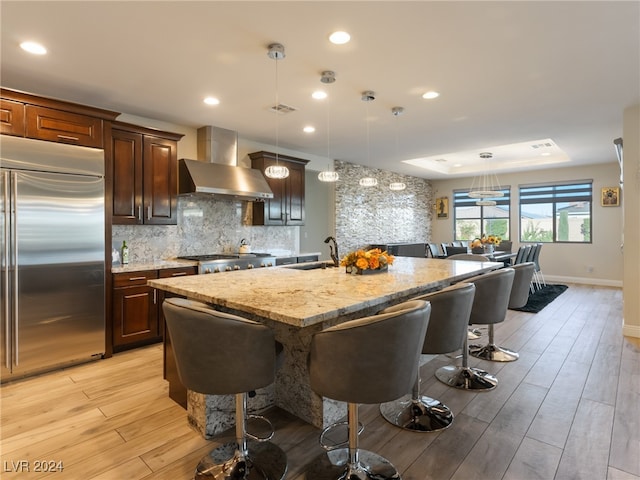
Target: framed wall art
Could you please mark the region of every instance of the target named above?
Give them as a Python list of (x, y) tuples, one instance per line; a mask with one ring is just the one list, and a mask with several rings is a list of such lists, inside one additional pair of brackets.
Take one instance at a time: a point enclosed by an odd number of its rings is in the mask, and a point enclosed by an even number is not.
[(449, 205), (448, 201), (448, 197), (441, 197), (436, 199), (436, 215), (438, 219), (444, 219), (448, 218)]
[(620, 206), (620, 187), (606, 187), (601, 189), (601, 205), (606, 207), (613, 206)]

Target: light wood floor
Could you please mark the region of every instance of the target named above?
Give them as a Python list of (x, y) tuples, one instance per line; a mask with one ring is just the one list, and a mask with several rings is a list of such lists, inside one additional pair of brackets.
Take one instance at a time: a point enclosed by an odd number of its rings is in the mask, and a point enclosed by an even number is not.
[[(510, 311), (507, 320), (496, 328), (496, 342), (520, 352), (519, 361), (500, 365), (471, 358), (470, 362), (496, 374), (500, 382), (496, 390), (476, 394), (447, 387), (433, 378), (434, 369), (453, 360), (442, 355), (422, 366), (423, 392), (448, 404), (457, 416), (452, 427), (440, 433), (424, 434), (401, 431), (383, 420), (376, 405), (362, 405), (360, 411), (365, 428), (360, 446), (385, 456), (400, 469), (404, 480), (489, 479), (520, 480), (548, 479), (621, 480), (640, 479), (640, 341), (621, 337), (622, 294), (619, 289), (573, 285), (538, 315)], [(186, 412), (167, 398), (167, 386), (162, 379), (162, 354), (159, 344), (107, 359), (3, 386), (1, 390), (1, 479), (178, 480), (190, 479), (198, 459), (221, 441), (205, 441), (187, 425)], [(317, 442), (318, 430), (275, 408), (268, 412), (276, 427), (274, 441), (287, 452), (289, 465), (288, 479), (303, 480), (303, 466), (322, 451)], [(38, 462), (53, 462), (54, 467), (62, 464), (63, 472), (35, 473)]]

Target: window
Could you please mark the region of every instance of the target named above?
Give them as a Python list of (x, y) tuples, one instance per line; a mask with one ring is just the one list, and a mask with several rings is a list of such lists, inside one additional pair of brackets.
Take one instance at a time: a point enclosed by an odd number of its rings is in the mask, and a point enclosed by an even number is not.
[(510, 187), (503, 187), (499, 190), (503, 192), (504, 196), (491, 199), (496, 202), (496, 206), (480, 206), (476, 205), (476, 199), (468, 197), (469, 189), (461, 190), (454, 190), (453, 194), (454, 202), (454, 224), (455, 228), (454, 239), (467, 241), (475, 238), (479, 238), (483, 235), (497, 235), (506, 240), (510, 240), (509, 212), (510, 214)]
[(540, 185), (523, 185), (519, 186), (520, 204), (520, 242), (552, 242), (591, 243), (592, 195), (592, 180), (586, 180), (567, 183), (563, 183)]

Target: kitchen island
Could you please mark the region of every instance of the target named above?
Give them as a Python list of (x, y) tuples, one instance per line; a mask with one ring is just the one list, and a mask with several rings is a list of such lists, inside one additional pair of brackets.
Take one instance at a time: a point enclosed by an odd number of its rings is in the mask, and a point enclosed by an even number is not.
[[(273, 328), (277, 340), (284, 345), (285, 360), (277, 373), (275, 384), (260, 391), (250, 402), (250, 408), (261, 409), (273, 404), (320, 428), (327, 426), (345, 415), (346, 404), (318, 396), (310, 389), (307, 371), (307, 357), (312, 336), (320, 330), (348, 320), (374, 314), (384, 308), (407, 300), (418, 295), (438, 290), (467, 278), (502, 267), (502, 263), (490, 262), (452, 261), (426, 258), (399, 257), (387, 272), (367, 275), (346, 275), (344, 267), (336, 268), (332, 267), (304, 270), (288, 267), (255, 269), (236, 272), (150, 280), (149, 286), (214, 305), (217, 309), (262, 322)], [(205, 437), (209, 437), (233, 425), (233, 399), (219, 396), (205, 396), (189, 391), (188, 396), (189, 420)], [(215, 349), (215, 338), (211, 346)]]

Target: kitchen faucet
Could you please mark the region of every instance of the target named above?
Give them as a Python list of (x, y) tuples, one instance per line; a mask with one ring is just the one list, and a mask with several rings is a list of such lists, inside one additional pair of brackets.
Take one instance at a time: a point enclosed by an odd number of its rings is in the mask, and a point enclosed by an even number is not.
[[(328, 236), (323, 242), (329, 244), (330, 251), (330, 255), (334, 263), (334, 267), (339, 267), (340, 259), (339, 261), (338, 246), (336, 240), (333, 236)], [(329, 243), (330, 242), (334, 243), (333, 244), (333, 245), (330, 244)]]

